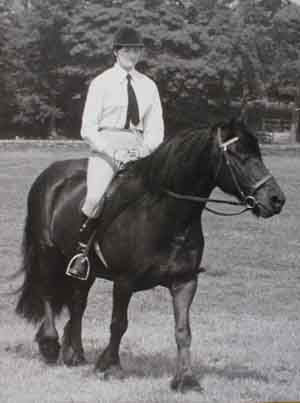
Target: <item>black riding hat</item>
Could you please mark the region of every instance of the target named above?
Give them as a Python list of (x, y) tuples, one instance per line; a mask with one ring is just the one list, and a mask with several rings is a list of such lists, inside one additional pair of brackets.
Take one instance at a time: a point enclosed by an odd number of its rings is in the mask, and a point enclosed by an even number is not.
[(113, 46), (114, 48), (119, 47), (117, 48), (126, 47), (144, 47), (144, 44), (141, 36), (139, 32), (135, 29), (129, 26), (124, 26), (119, 29), (116, 33), (114, 39)]

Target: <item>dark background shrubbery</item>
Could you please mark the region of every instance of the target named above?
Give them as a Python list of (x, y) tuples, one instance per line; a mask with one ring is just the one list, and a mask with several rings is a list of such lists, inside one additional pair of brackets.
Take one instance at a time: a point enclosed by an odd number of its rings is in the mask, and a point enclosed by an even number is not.
[(0, 137), (20, 135), (24, 137), (51, 137), (58, 135), (78, 139), (82, 110), (89, 80), (112, 64), (112, 36), (121, 23), (132, 23), (142, 32), (147, 48), (146, 57), (138, 67), (157, 82), (162, 98), (167, 131), (169, 135), (178, 130), (208, 125), (222, 119), (238, 114), (242, 106), (248, 105), (248, 121), (259, 128), (265, 116), (291, 120), (293, 110), (300, 106), (300, 7), (287, 0), (235, 0), (33, 0), (0, 0)]

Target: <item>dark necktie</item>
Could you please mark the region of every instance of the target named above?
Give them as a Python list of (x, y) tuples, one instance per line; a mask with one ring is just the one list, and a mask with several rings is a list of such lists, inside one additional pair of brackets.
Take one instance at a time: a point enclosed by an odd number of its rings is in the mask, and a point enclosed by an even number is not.
[(130, 126), (130, 122), (131, 120), (132, 124), (136, 126), (139, 122), (139, 112), (137, 100), (136, 95), (133, 88), (131, 84), (132, 77), (131, 77), (129, 73), (127, 76), (127, 80), (128, 102), (127, 116), (126, 120), (125, 129), (128, 129)]

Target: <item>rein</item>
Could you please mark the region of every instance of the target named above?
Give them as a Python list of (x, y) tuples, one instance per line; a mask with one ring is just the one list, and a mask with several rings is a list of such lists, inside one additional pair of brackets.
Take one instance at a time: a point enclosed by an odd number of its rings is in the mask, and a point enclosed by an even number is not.
[(231, 176), (236, 188), (240, 195), (242, 200), (241, 202), (225, 200), (226, 199), (217, 199), (206, 197), (188, 195), (177, 193), (167, 189), (165, 191), (166, 194), (178, 200), (184, 200), (193, 202), (198, 203), (211, 203), (231, 205), (240, 206), (245, 206), (245, 208), (238, 212), (234, 213), (226, 213), (222, 212), (209, 208), (205, 206), (204, 209), (214, 214), (222, 216), (235, 216), (240, 215), (247, 211), (255, 208), (259, 203), (253, 196), (259, 188), (263, 186), (267, 182), (274, 177), (270, 174), (267, 175), (253, 185), (252, 189), (253, 189), (252, 195), (245, 195), (244, 191), (242, 190), (240, 185), (234, 172), (228, 153), (228, 147), (238, 141), (239, 141), (239, 137), (235, 137), (225, 142), (222, 142), (221, 135), (221, 130), (222, 129), (218, 128), (218, 145), (221, 150), (221, 156), (216, 175), (215, 182), (220, 172), (222, 161), (222, 157), (224, 157), (227, 166), (228, 166)]
[[(217, 199), (201, 197), (189, 195), (185, 195), (181, 194), (168, 190), (166, 190), (165, 193), (170, 196), (178, 200), (184, 200), (193, 202), (198, 203), (208, 203), (206, 202), (214, 203), (231, 205), (240, 206), (245, 206), (245, 203), (226, 200), (224, 199)], [(247, 205), (246, 205), (246, 207), (242, 210), (236, 213), (225, 213), (209, 208), (205, 205), (204, 209), (214, 214), (224, 216), (232, 216), (239, 215), (253, 208)]]

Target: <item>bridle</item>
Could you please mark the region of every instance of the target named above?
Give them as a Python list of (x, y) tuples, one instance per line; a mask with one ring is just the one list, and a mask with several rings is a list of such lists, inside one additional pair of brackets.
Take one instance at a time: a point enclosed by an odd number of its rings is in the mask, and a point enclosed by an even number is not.
[(214, 210), (205, 206), (204, 209), (214, 214), (225, 216), (233, 216), (242, 214), (249, 210), (253, 210), (259, 203), (255, 197), (255, 193), (267, 182), (273, 178), (272, 174), (268, 174), (251, 186), (251, 190), (250, 194), (246, 195), (241, 186), (235, 173), (229, 156), (228, 149), (231, 145), (239, 141), (239, 137), (235, 137), (224, 142), (222, 142), (221, 132), (221, 128), (218, 128), (217, 134), (218, 146), (221, 152), (214, 180), (216, 184), (220, 171), (224, 159), (234, 184), (240, 196), (241, 201), (231, 201), (223, 199), (218, 199), (182, 194), (166, 189), (164, 193), (176, 199), (189, 201), (197, 203), (211, 203), (232, 205), (239, 206), (244, 206), (244, 209), (235, 213), (226, 213)]

